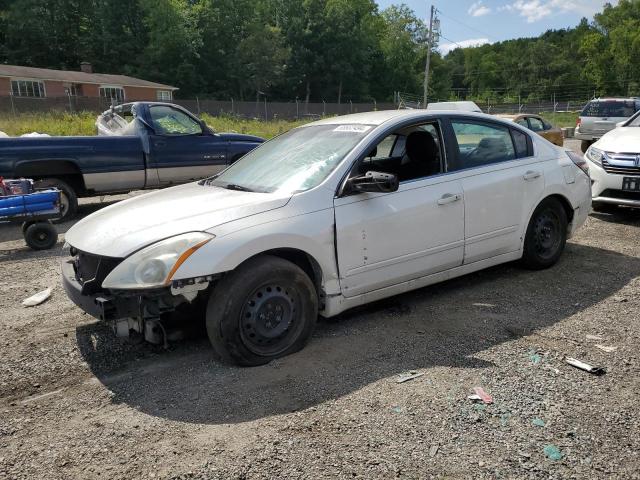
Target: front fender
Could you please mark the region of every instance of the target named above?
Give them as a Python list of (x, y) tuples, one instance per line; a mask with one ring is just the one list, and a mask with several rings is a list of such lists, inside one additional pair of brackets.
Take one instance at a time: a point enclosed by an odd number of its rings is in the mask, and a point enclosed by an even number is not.
[[(253, 225), (225, 235), (218, 236), (198, 250), (181, 265), (174, 276), (174, 280), (185, 279), (227, 272), (235, 269), (239, 265), (250, 258), (270, 250), (287, 248), (301, 251), (309, 255), (315, 260), (322, 270), (323, 288), (327, 295), (340, 293), (334, 246), (334, 210), (330, 208), (310, 213)], [(212, 233), (216, 233), (215, 228)]]

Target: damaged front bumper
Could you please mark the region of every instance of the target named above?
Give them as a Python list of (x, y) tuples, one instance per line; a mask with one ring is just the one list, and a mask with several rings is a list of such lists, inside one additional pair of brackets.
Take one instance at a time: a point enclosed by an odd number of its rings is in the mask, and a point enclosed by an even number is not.
[[(78, 267), (75, 261), (76, 257), (71, 256), (63, 259), (61, 266), (62, 283), (65, 291), (70, 300), (85, 312), (102, 321), (110, 324), (116, 335), (123, 337), (129, 336), (131, 331), (143, 334), (146, 340), (152, 343), (166, 343), (167, 339), (165, 330), (161, 323), (161, 315), (175, 311), (178, 306), (187, 302), (192, 302), (196, 297), (198, 292), (206, 289), (210, 283), (205, 279), (200, 279), (200, 283), (190, 282), (184, 282), (158, 289), (130, 291), (115, 291), (105, 290), (94, 284), (102, 281), (95, 277), (83, 282), (82, 275), (78, 275)], [(100, 262), (95, 271), (100, 272)]]
[(165, 311), (172, 309), (173, 305), (168, 305), (160, 300), (165, 296), (171, 296), (170, 288), (141, 292), (133, 292), (125, 294), (113, 294), (102, 291), (93, 294), (85, 292), (82, 285), (78, 279), (74, 268), (73, 257), (62, 262), (62, 283), (68, 297), (85, 312), (102, 321), (113, 321), (130, 317), (137, 317), (158, 316)]

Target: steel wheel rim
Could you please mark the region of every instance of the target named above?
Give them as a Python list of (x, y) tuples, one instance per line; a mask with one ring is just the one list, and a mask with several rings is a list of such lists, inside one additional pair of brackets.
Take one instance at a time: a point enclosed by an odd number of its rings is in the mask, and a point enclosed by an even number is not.
[(560, 226), (560, 218), (552, 211), (543, 211), (536, 219), (534, 227), (534, 243), (536, 253), (541, 257), (546, 259), (554, 256), (558, 249), (561, 243)]
[(240, 336), (247, 349), (256, 355), (265, 356), (274, 356), (283, 352), (292, 345), (299, 333), (302, 323), (299, 319), (300, 302), (297, 294), (291, 286), (281, 282), (271, 282), (256, 289), (247, 297), (240, 315)]

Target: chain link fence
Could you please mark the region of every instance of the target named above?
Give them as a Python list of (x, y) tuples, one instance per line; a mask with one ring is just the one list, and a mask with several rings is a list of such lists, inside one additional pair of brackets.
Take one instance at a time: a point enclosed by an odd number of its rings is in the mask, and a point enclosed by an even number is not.
[[(331, 103), (325, 102), (307, 103), (299, 101), (283, 102), (274, 102), (266, 101), (252, 102), (231, 100), (227, 101), (193, 99), (189, 100), (176, 99), (171, 102), (180, 105), (197, 114), (206, 113), (213, 116), (222, 116), (226, 115), (264, 120), (283, 119), (289, 120), (300, 119), (313, 119), (321, 117), (379, 110), (396, 109), (397, 105), (391, 102), (379, 103), (374, 101), (369, 103)], [(4, 115), (11, 114), (16, 115), (25, 113), (64, 112), (74, 113), (84, 111), (99, 113), (109, 108), (111, 102), (105, 98), (81, 97), (68, 96), (62, 97), (30, 98), (9, 96), (0, 98), (0, 113)]]

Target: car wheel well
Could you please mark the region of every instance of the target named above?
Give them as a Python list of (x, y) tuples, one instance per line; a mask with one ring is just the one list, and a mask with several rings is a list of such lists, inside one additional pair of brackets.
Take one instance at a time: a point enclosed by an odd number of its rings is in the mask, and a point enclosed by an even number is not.
[(574, 210), (571, 204), (567, 198), (559, 194), (555, 194), (547, 197), (540, 202), (541, 203), (545, 200), (549, 198), (553, 198), (559, 201), (565, 211), (569, 225), (573, 220), (574, 214)]
[(245, 262), (259, 256), (268, 255), (278, 257), (291, 262), (301, 268), (306, 273), (313, 283), (317, 291), (320, 299), (322, 295), (322, 270), (318, 262), (309, 254), (301, 250), (293, 248), (279, 248), (277, 249), (267, 250), (245, 260)]

